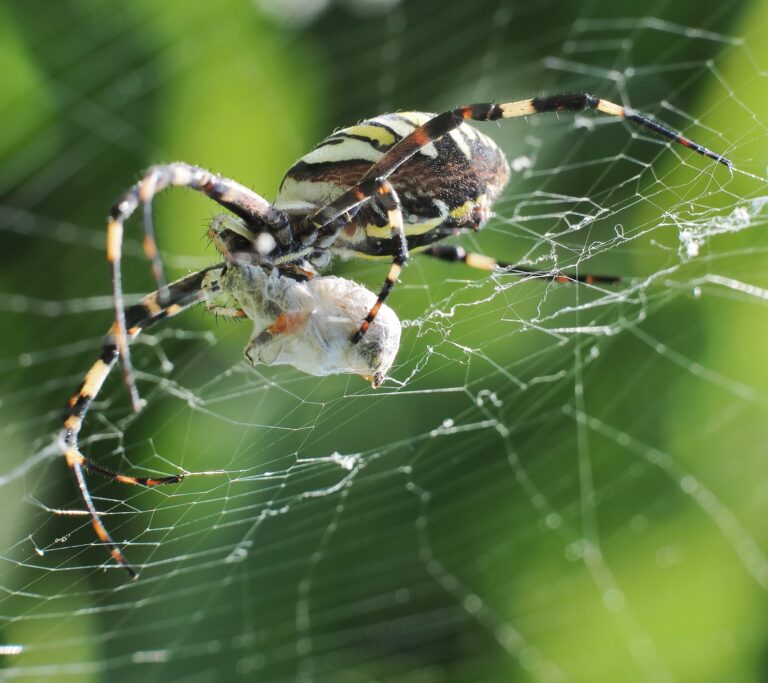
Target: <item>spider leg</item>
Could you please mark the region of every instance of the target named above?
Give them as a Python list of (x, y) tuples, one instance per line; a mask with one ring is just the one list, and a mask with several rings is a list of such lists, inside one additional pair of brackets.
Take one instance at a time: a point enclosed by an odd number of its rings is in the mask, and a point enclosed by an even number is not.
[(144, 250), (152, 265), (152, 272), (158, 288), (158, 302), (162, 304), (167, 296), (164, 271), (154, 236), (154, 228), (151, 217), (151, 202), (157, 193), (171, 186), (186, 187), (202, 193), (251, 224), (262, 224), (282, 243), (289, 243), (292, 237), (286, 216), (257, 194), (235, 181), (214, 174), (204, 169), (181, 162), (151, 167), (144, 175), (114, 206), (108, 219), (107, 242), (107, 256), (112, 272), (116, 328), (114, 333), (117, 349), (122, 359), (124, 378), (130, 394), (133, 410), (140, 410), (141, 404), (134, 380), (130, 356), (121, 278), (121, 257), (124, 223), (133, 213), (141, 202), (144, 206)]
[[(132, 578), (136, 578), (137, 572), (127, 561), (103, 524), (93, 502), (84, 477), (84, 470), (95, 473), (120, 483), (145, 486), (149, 487), (178, 482), (184, 478), (183, 474), (154, 478), (136, 477), (115, 472), (89, 460), (79, 450), (78, 437), (88, 411), (120, 355), (116, 341), (117, 323), (113, 323), (105, 340), (100, 357), (90, 368), (76, 393), (70, 398), (65, 416), (61, 438), (64, 455), (68, 465), (72, 470), (77, 484), (91, 517), (92, 524), (99, 538), (108, 548), (112, 556), (128, 573)], [(223, 263), (187, 276), (167, 286), (166, 302), (162, 306), (159, 302), (160, 292), (156, 291), (144, 297), (140, 303), (126, 310), (127, 336), (132, 339), (151, 326), (205, 300), (212, 291), (203, 286), (211, 272), (223, 268)]]
[(340, 197), (309, 215), (304, 220), (299, 229), (299, 239), (303, 245), (313, 244), (322, 250), (332, 244), (340, 230), (349, 222), (349, 213), (374, 197), (377, 193), (382, 184), (383, 178), (369, 178), (356, 184), (343, 193)]
[(408, 248), (404, 228), (400, 200), (394, 188), (387, 178), (377, 178), (362, 180), (337, 199), (309, 216), (305, 220), (303, 234), (309, 236), (314, 235), (318, 246), (325, 247), (332, 243), (338, 233), (348, 222), (346, 214), (367, 201), (374, 200), (386, 211), (390, 234), (393, 239), (393, 262), (375, 303), (352, 338), (352, 343), (358, 343), (369, 328), (392, 289), (408, 259)]
[(409, 253), (405, 234), (400, 200), (394, 188), (387, 179), (377, 179), (375, 200), (387, 213), (388, 225), (393, 242), (393, 259), (384, 283), (378, 294), (376, 301), (362, 322), (358, 330), (352, 338), (352, 343), (358, 343), (362, 338), (376, 317), (381, 307), (389, 295), (409, 257)]
[(517, 275), (563, 283), (577, 282), (585, 284), (614, 284), (620, 281), (621, 277), (608, 275), (582, 274), (576, 274), (564, 273), (556, 270), (552, 271), (540, 270), (499, 261), (491, 257), (477, 253), (465, 251), (462, 247), (448, 244), (437, 244), (420, 252), (421, 254), (441, 260), (454, 263), (460, 262), (477, 269), (488, 271), (497, 271)]
[(437, 115), (426, 123), (414, 129), (411, 133), (396, 144), (364, 174), (363, 180), (373, 178), (386, 178), (423, 147), (455, 129), (467, 120), (484, 121), (527, 116), (541, 113), (567, 111), (575, 112), (593, 109), (612, 116), (623, 118), (663, 136), (681, 145), (730, 168), (734, 165), (727, 158), (632, 110), (606, 100), (582, 93), (569, 93), (499, 104), (491, 103), (470, 104)]

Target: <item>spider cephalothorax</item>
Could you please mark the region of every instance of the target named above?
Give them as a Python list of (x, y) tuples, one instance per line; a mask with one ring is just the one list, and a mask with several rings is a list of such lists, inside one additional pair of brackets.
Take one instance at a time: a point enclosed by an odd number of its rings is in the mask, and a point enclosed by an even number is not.
[[(472, 104), (436, 115), (414, 111), (381, 115), (332, 133), (287, 171), (274, 204), (237, 182), (183, 162), (153, 167), (115, 204), (108, 222), (107, 256), (111, 265), (116, 317), (100, 355), (69, 402), (62, 437), (62, 449), (73, 472), (99, 538), (131, 576), (137, 576), (102, 524), (85, 484), (85, 469), (122, 483), (149, 486), (179, 482), (184, 475), (144, 478), (114, 473), (84, 457), (78, 447), (78, 436), (86, 413), (119, 356), (135, 410), (141, 407), (131, 368), (128, 342), (145, 328), (203, 301), (217, 315), (252, 318), (258, 326), (245, 353), (250, 363), (285, 362), (312, 374), (351, 372), (365, 376), (377, 387), (391, 366), (400, 338), (400, 321), (384, 304), (411, 252), (487, 270), (502, 269), (508, 273), (560, 282), (613, 283), (616, 277), (542, 271), (508, 264), (437, 241), (467, 230), (478, 230), (490, 218), (492, 205), (509, 180), (509, 166), (497, 144), (466, 122), (521, 117), (545, 112), (595, 110), (631, 121), (730, 168), (730, 160), (635, 112), (605, 100), (584, 94), (566, 94), (498, 104)], [(151, 219), (151, 200), (161, 189), (177, 185), (201, 192), (232, 213), (216, 217), (209, 233), (225, 262), (166, 285)], [(144, 204), (145, 248), (158, 288), (138, 305), (124, 309), (120, 267), (124, 222), (140, 204)], [(392, 262), (378, 296), (345, 279), (315, 276), (336, 255), (386, 258)]]

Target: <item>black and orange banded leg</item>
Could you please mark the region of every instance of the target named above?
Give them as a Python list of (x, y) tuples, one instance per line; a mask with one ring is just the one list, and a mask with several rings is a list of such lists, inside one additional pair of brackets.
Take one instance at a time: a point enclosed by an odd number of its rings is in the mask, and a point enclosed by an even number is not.
[(168, 187), (186, 187), (200, 192), (251, 224), (263, 225), (271, 230), (278, 241), (288, 243), (292, 239), (286, 216), (256, 193), (233, 180), (216, 175), (202, 168), (180, 162), (150, 168), (144, 175), (113, 207), (108, 220), (107, 239), (107, 256), (112, 272), (115, 319), (115, 338), (118, 351), (122, 359), (125, 382), (129, 390), (134, 411), (140, 410), (141, 404), (133, 377), (128, 341), (121, 277), (121, 263), (124, 223), (134, 212), (140, 203), (144, 205), (144, 250), (152, 265), (153, 276), (157, 285), (159, 303), (164, 303), (167, 296), (164, 271), (161, 258), (156, 244), (152, 220), (151, 205), (154, 196)]
[[(78, 437), (88, 411), (120, 355), (116, 341), (117, 324), (113, 323), (108, 334), (100, 356), (87, 372), (83, 381), (75, 394), (69, 400), (63, 424), (62, 442), (65, 459), (72, 471), (98, 537), (108, 548), (113, 558), (135, 579), (138, 575), (136, 570), (129, 564), (103, 524), (94, 504), (85, 480), (84, 469), (120, 483), (150, 487), (180, 482), (184, 477), (183, 473), (157, 478), (149, 477), (137, 477), (116, 472), (95, 463), (84, 456), (79, 450)], [(127, 336), (132, 339), (151, 326), (205, 300), (216, 289), (203, 290), (204, 279), (212, 271), (223, 268), (223, 263), (185, 277), (167, 286), (165, 304), (159, 304), (160, 290), (145, 296), (140, 303), (126, 309)]]
[(424, 124), (416, 128), (407, 136), (387, 151), (364, 175), (363, 180), (388, 177), (403, 163), (425, 146), (460, 126), (465, 120), (488, 121), (527, 116), (550, 112), (577, 112), (592, 109), (612, 116), (619, 117), (652, 131), (732, 169), (732, 162), (725, 157), (634, 111), (604, 99), (581, 93), (569, 93), (498, 104), (492, 103), (470, 104), (439, 114)]
[(587, 274), (578, 274), (541, 270), (499, 261), (491, 257), (473, 252), (468, 252), (459, 246), (444, 244), (437, 244), (418, 253), (444, 261), (454, 263), (463, 263), (470, 267), (486, 271), (498, 271), (510, 274), (562, 283), (569, 283), (576, 282), (586, 284), (615, 284), (621, 281), (619, 276)]
[[(362, 180), (343, 193), (339, 198), (319, 209), (305, 218), (299, 229), (299, 239), (305, 242), (310, 239), (315, 246), (322, 248), (328, 247), (333, 242), (340, 230), (350, 222), (348, 214), (373, 198), (382, 196), (381, 188), (385, 182), (388, 188), (392, 187), (385, 178), (376, 177)], [(388, 189), (383, 195), (390, 194)]]
[(404, 230), (401, 205), (398, 195), (390, 182), (384, 179), (377, 179), (374, 201), (386, 211), (387, 221), (393, 243), (392, 263), (374, 304), (362, 322), (358, 330), (352, 338), (352, 343), (358, 343), (365, 334), (375, 319), (381, 307), (388, 297), (409, 257), (408, 247)]
[(393, 241), (393, 259), (388, 274), (375, 302), (352, 339), (352, 343), (358, 343), (368, 330), (391, 291), (408, 259), (408, 248), (405, 234), (400, 200), (392, 184), (386, 178), (375, 178), (362, 181), (343, 194), (340, 198), (324, 207), (306, 219), (305, 226), (317, 234), (316, 245), (326, 246), (332, 242), (346, 221), (339, 220), (348, 212), (368, 201), (374, 201), (387, 213), (387, 225), (390, 229), (390, 235)]

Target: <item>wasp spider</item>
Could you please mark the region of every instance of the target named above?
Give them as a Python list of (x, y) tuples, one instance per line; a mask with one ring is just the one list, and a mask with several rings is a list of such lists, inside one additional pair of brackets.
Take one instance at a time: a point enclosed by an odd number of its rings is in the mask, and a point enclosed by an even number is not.
[[(379, 385), (391, 364), (399, 342), (400, 322), (384, 305), (411, 252), (473, 267), (550, 280), (591, 284), (616, 282), (614, 277), (543, 271), (507, 264), (439, 241), (468, 230), (479, 230), (491, 215), (491, 207), (508, 182), (510, 172), (506, 158), (494, 141), (467, 123), (533, 115), (546, 112), (594, 110), (625, 119), (661, 135), (731, 169), (730, 160), (628, 108), (585, 94), (566, 94), (502, 103), (469, 104), (437, 115), (419, 112), (402, 112), (377, 116), (333, 133), (288, 169), (273, 204), (239, 183), (183, 162), (152, 167), (115, 205), (108, 220), (107, 255), (112, 271), (115, 317), (101, 354), (68, 404), (61, 444), (99, 538), (132, 577), (137, 575), (103, 525), (85, 484), (84, 469), (122, 483), (150, 486), (180, 482), (184, 475), (146, 478), (114, 473), (82, 456), (77, 439), (85, 414), (119, 356), (134, 409), (142, 407), (132, 374), (128, 342), (146, 328), (204, 300), (212, 311), (230, 317), (252, 317), (261, 324), (245, 353), (250, 362), (286, 362), (311, 373), (357, 372)], [(157, 193), (174, 185), (199, 191), (232, 213), (215, 218), (210, 234), (226, 261), (167, 285), (151, 219), (151, 202)], [(121, 280), (122, 225), (141, 203), (144, 208), (144, 247), (158, 288), (137, 305), (125, 310)], [(346, 280), (313, 277), (337, 254), (390, 259), (388, 274), (377, 296)], [(328, 309), (317, 317), (322, 331), (334, 317), (357, 321), (330, 344), (335, 354), (319, 353), (308, 322), (312, 306), (320, 300)], [(363, 345), (366, 336), (373, 338), (378, 316), (383, 316), (372, 344)], [(231, 305), (215, 303), (218, 296), (229, 297)], [(278, 293), (277, 298), (264, 295), (269, 287)]]

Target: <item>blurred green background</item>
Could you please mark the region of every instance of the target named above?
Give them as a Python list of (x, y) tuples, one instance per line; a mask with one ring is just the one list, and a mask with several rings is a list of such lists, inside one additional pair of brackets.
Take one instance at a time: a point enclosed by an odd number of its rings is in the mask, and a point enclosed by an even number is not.
[[(136, 344), (134, 359), (148, 409), (133, 417), (117, 374), (107, 384), (84, 428), (83, 451), (111, 467), (148, 472), (225, 470), (164, 490), (139, 490), (90, 479), (91, 488), (111, 530), (143, 573), (135, 584), (111, 565), (84, 518), (50, 513), (83, 509), (70, 476), (52, 443), (65, 402), (94, 357), (111, 318), (103, 223), (110, 204), (151, 163), (183, 159), (240, 180), (272, 199), (286, 167), (332, 129), (370, 115), (401, 109), (443, 110), (456, 104), (582, 90), (630, 104), (733, 159), (739, 170), (766, 175), (766, 4), (759, 2), (519, 2), (191, 0), (179, 3), (27, 0), (0, 4), (0, 228), (3, 240), (0, 276), (0, 431), (0, 680), (293, 681), (765, 681), (768, 676), (768, 403), (764, 185), (604, 116), (549, 116), (485, 127), (519, 166), (490, 226), (461, 243), (504, 259), (626, 276), (614, 290), (549, 285), (413, 259), (390, 302), (407, 326), (393, 379), (376, 392), (354, 377), (311, 378), (286, 368), (251, 370), (240, 359), (250, 329), (189, 311)], [(215, 260), (204, 231), (216, 207), (192, 192), (174, 191), (155, 203), (159, 242), (169, 270), (177, 276)], [(135, 222), (126, 237), (125, 290), (139, 295), (153, 288)], [(333, 271), (377, 287), (387, 270), (381, 263), (337, 263)]]

